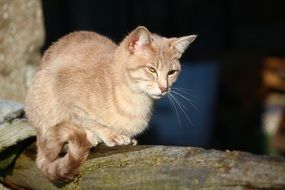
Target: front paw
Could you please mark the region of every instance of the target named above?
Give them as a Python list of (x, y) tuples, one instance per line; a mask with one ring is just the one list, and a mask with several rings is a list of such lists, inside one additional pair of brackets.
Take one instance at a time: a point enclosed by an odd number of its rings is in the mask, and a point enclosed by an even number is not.
[(107, 146), (112, 147), (116, 145), (127, 145), (132, 143), (133, 145), (133, 140), (131, 140), (128, 136), (116, 134), (112, 134), (109, 138), (107, 138), (104, 142)]
[(131, 143), (134, 147), (135, 146), (138, 144), (138, 141), (135, 139), (131, 139)]

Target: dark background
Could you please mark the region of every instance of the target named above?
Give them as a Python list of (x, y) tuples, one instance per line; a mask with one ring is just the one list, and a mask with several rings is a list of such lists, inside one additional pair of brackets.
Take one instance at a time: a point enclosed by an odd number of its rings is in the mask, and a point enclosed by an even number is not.
[[(148, 0), (141, 1), (129, 0), (43, 0), (43, 4), (46, 32), (46, 42), (43, 50), (60, 37), (72, 31), (83, 30), (91, 30), (105, 35), (118, 42), (132, 30), (139, 25), (144, 25), (151, 31), (168, 37), (195, 34), (199, 35), (198, 39), (185, 54), (182, 59), (183, 62), (198, 65), (202, 62), (209, 61), (217, 63), (219, 69), (217, 73), (219, 80), (216, 86), (217, 94), (211, 107), (213, 120), (212, 124), (213, 132), (211, 138), (211, 142), (203, 146), (207, 148), (230, 149), (244, 150), (262, 154), (266, 153), (266, 143), (261, 125), (261, 115), (263, 111), (263, 97), (259, 91), (262, 87), (261, 74), (263, 60), (267, 57), (276, 56), (281, 57), (285, 55), (285, 19), (285, 0), (274, 1), (258, 0), (247, 1), (241, 0)], [(147, 138), (142, 138), (140, 143), (152, 143), (156, 137), (150, 131)]]

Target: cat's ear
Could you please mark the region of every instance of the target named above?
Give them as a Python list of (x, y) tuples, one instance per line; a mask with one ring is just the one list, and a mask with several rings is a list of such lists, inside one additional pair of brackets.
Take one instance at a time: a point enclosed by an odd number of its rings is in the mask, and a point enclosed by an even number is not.
[(150, 33), (146, 27), (140, 26), (139, 25), (129, 36), (129, 42), (128, 47), (131, 52), (140, 51), (144, 49), (148, 46), (150, 45), (151, 41)]
[(171, 43), (170, 47), (178, 52), (178, 53), (183, 54), (184, 52), (191, 43), (196, 39), (197, 35), (189, 35), (191, 36), (186, 36), (178, 38), (177, 38), (173, 41)]

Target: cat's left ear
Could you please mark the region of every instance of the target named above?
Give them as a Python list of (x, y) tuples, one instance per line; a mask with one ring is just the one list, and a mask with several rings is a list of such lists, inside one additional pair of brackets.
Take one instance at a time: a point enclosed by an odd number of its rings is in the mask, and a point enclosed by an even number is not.
[(178, 53), (183, 54), (184, 52), (191, 43), (196, 39), (197, 35), (189, 35), (191, 36), (186, 36), (174, 39), (176, 40), (174, 41), (172, 41), (170, 47), (178, 52)]
[(150, 45), (151, 41), (150, 33), (147, 28), (143, 26), (138, 26), (129, 36), (129, 45), (128, 47), (131, 52), (139, 51), (143, 50)]

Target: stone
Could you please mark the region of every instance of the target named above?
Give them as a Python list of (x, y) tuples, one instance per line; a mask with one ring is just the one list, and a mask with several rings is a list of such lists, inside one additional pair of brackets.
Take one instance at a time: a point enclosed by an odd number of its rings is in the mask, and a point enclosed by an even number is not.
[(39, 63), (40, 57), (40, 48), (43, 44), (44, 40), (44, 33), (43, 18), (40, 0), (21, 1), (17, 0), (0, 0), (0, 90), (0, 99), (6, 99), (19, 101), (23, 102), (25, 98), (27, 87), (30, 82), (35, 70), (35, 65)]
[(4, 118), (16, 111), (23, 108), (23, 104), (22, 104), (18, 102), (12, 101), (8, 101), (0, 100), (0, 128), (3, 125), (1, 125), (4, 121)]

